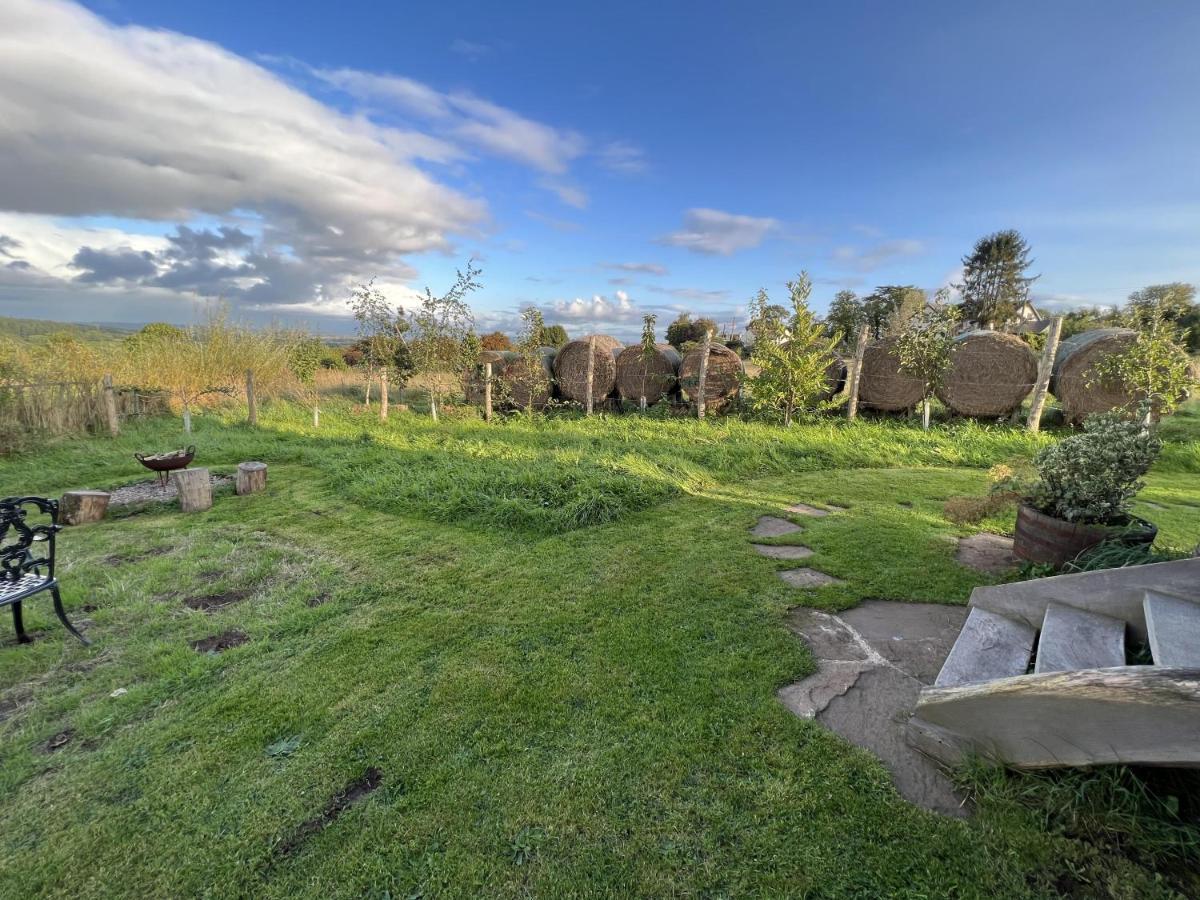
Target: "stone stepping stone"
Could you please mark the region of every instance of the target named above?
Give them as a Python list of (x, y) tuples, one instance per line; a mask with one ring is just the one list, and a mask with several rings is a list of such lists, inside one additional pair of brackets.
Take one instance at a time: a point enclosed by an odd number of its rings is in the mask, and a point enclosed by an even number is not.
[(808, 547), (801, 545), (778, 546), (758, 544), (751, 544), (760, 555), (775, 559), (794, 560), (807, 558), (813, 555), (813, 551)]
[(791, 586), (799, 588), (811, 588), (835, 585), (846, 584), (843, 580), (831, 576), (811, 568), (800, 568), (778, 572), (779, 577)]
[(796, 532), (801, 530), (800, 526), (781, 518), (773, 516), (761, 516), (751, 531), (751, 535), (758, 537), (775, 537)]
[(829, 515), (829, 510), (818, 508), (802, 503), (797, 503), (785, 508), (787, 512), (795, 514), (816, 517), (823, 517)]
[(956, 560), (960, 564), (986, 574), (1001, 575), (1008, 573), (1016, 568), (1017, 561), (1013, 553), (1013, 538), (985, 532), (966, 538), (959, 539)]

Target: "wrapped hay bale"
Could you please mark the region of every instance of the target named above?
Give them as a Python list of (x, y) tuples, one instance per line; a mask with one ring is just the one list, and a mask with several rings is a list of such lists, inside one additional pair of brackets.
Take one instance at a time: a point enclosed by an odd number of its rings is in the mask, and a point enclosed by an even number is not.
[(538, 381), (536, 392), (533, 391), (533, 381), (530, 377), (526, 359), (518, 352), (505, 353), (506, 358), (498, 373), (502, 388), (502, 395), (509, 404), (523, 410), (528, 408), (532, 399), (533, 407), (540, 410), (546, 406), (553, 394), (553, 370), (556, 353), (556, 347), (539, 347), (540, 363), (543, 375)]
[[(710, 348), (706, 374), (705, 391), (705, 405), (710, 409), (720, 409), (738, 394), (743, 375), (743, 362), (736, 352), (721, 344), (713, 343)], [(679, 368), (679, 384), (687, 399), (694, 402), (698, 386), (703, 347), (697, 345), (685, 354)]]
[(589, 349), (589, 340), (594, 337), (595, 347), (593, 382), (593, 401), (598, 402), (612, 394), (616, 384), (616, 356), (624, 346), (616, 338), (606, 335), (593, 335), (570, 341), (559, 350), (554, 360), (554, 374), (561, 394), (566, 399), (582, 403), (587, 401), (587, 376)]
[(482, 350), (475, 364), (465, 373), (464, 382), (464, 393), (467, 404), (484, 404), (485, 388), (485, 364), (491, 363), (493, 380), (497, 378), (508, 358), (518, 355), (510, 351), (504, 351)]
[(1120, 407), (1133, 407), (1140, 398), (1118, 384), (1112, 384), (1100, 380), (1093, 368), (1100, 359), (1124, 352), (1133, 344), (1137, 333), (1127, 328), (1103, 328), (1080, 333), (1061, 343), (1054, 363), (1050, 385), (1050, 391), (1062, 405), (1067, 423), (1079, 423), (1089, 414), (1108, 411)]
[(665, 395), (673, 393), (677, 384), (677, 375), (682, 357), (672, 345), (664, 343), (656, 345), (648, 355), (641, 344), (627, 346), (616, 356), (616, 382), (619, 395), (622, 399), (636, 401), (645, 396), (647, 404), (654, 404)]
[(859, 400), (862, 405), (885, 411), (902, 411), (915, 407), (923, 398), (924, 388), (921, 380), (900, 373), (900, 363), (896, 338), (884, 338), (867, 346), (864, 353), (859, 386)]
[(957, 337), (951, 353), (950, 366), (942, 385), (936, 392), (937, 397), (948, 407), (961, 415), (983, 417), (1001, 417), (1009, 415), (1018, 408), (1037, 383), (1038, 363), (1037, 356), (1029, 345), (1015, 335), (993, 331), (972, 331)]

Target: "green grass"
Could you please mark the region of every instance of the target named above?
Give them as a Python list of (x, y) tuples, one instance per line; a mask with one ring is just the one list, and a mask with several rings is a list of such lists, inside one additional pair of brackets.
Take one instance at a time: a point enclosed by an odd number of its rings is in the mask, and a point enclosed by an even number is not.
[[(96, 643), (85, 650), (63, 635), (44, 601), (27, 605), (27, 626), (43, 635), (33, 646), (0, 646), (0, 896), (598, 896), (1045, 897), (1065, 883), (1116, 884), (1131, 897), (1169, 896), (1152, 852), (1098, 852), (1095, 838), (1033, 811), (1005, 787), (983, 792), (980, 813), (967, 823), (942, 819), (903, 802), (877, 759), (781, 707), (774, 691), (814, 670), (811, 655), (782, 625), (787, 609), (801, 602), (840, 610), (868, 597), (959, 603), (985, 578), (955, 565), (953, 537), (971, 532), (941, 517), (946, 498), (986, 490), (985, 467), (1038, 445), (1015, 431), (964, 426), (924, 434), (902, 425), (869, 422), (779, 429), (743, 423), (570, 418), (497, 424), (398, 415), (386, 425), (335, 408), (315, 434), (300, 410), (274, 406), (254, 432), (214, 414), (197, 423), (198, 462), (226, 472), (242, 458), (270, 463), (269, 490), (248, 498), (223, 495), (202, 515), (154, 506), (62, 535), (60, 572), (69, 611)], [(130, 452), (181, 444), (176, 423), (160, 420), (117, 438), (59, 442), (42, 454), (0, 461), (0, 494), (119, 484), (144, 477)], [(847, 580), (846, 586), (800, 593), (774, 577), (786, 564), (751, 553), (746, 532), (757, 518), (798, 500), (847, 506), (847, 513), (802, 522), (813, 565)], [(1194, 437), (1178, 436), (1144, 493), (1167, 541), (1182, 546), (1200, 540)], [(380, 786), (323, 827), (308, 827), (347, 785), (376, 768)], [(235, 628), (250, 640), (221, 654), (197, 654), (188, 643)], [(188, 609), (185, 599), (232, 593), (244, 599), (212, 613)], [(45, 743), (68, 728), (71, 740), (51, 753)]]

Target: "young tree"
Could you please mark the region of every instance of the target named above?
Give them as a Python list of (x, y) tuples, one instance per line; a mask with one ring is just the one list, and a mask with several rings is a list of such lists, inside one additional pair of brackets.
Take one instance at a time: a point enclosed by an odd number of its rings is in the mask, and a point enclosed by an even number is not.
[(435, 297), (427, 286), (421, 305), (412, 314), (413, 337), (409, 343), (415, 371), (424, 377), (430, 401), (431, 415), (436, 422), (438, 402), (442, 395), (458, 382), (458, 375), (478, 359), (478, 344), (468, 340), (473, 334), (474, 318), (466, 297), (483, 286), (477, 281), (482, 270), (470, 259), (465, 272), (457, 270), (455, 282), (445, 294)]
[(840, 335), (843, 344), (853, 342), (866, 318), (866, 314), (862, 302), (852, 290), (842, 290), (837, 293), (831, 303), (825, 319), (827, 333), (831, 336)]
[(1196, 287), (1191, 284), (1176, 282), (1149, 286), (1131, 294), (1126, 309), (1126, 315), (1155, 308), (1161, 309), (1163, 319), (1181, 330), (1185, 347), (1191, 352), (1200, 351), (1200, 304), (1196, 304)]
[(751, 358), (762, 370), (751, 380), (753, 408), (769, 414), (781, 415), (785, 426), (790, 426), (797, 410), (816, 408), (820, 405), (819, 398), (827, 391), (826, 374), (838, 338), (826, 335), (824, 325), (818, 321), (808, 307), (808, 299), (811, 292), (811, 280), (806, 272), (801, 272), (795, 281), (788, 282), (791, 310), (782, 318), (770, 304), (765, 290), (760, 290), (750, 305), (751, 325), (757, 335)]
[(1100, 359), (1093, 367), (1096, 379), (1119, 383), (1145, 399), (1145, 423), (1148, 427), (1156, 414), (1167, 414), (1174, 410), (1181, 400), (1196, 383), (1192, 373), (1189, 357), (1182, 348), (1187, 335), (1166, 318), (1164, 307), (1154, 304), (1132, 306), (1125, 316), (1124, 323), (1137, 332), (1134, 343), (1124, 352)]
[(359, 340), (355, 346), (361, 353), (361, 364), (365, 373), (364, 404), (369, 406), (373, 380), (380, 375), (386, 376), (388, 381), (399, 383), (412, 372), (413, 364), (405, 336), (411, 327), (402, 306), (393, 307), (383, 292), (376, 288), (372, 279), (353, 288), (349, 304), (357, 322)]
[(566, 329), (561, 325), (557, 324), (549, 326), (543, 326), (540, 346), (546, 346), (559, 348), (568, 343), (569, 339)]
[(542, 313), (537, 307), (529, 306), (521, 312), (522, 327), (515, 347), (521, 358), (521, 369), (525, 372), (521, 391), (528, 390), (528, 399), (525, 406), (528, 417), (532, 419), (535, 413), (535, 399), (549, 394), (551, 383), (550, 377), (545, 368), (542, 350), (546, 329)]
[(320, 421), (319, 399), (315, 383), (316, 372), (321, 368), (328, 350), (320, 339), (302, 334), (295, 334), (289, 342), (287, 360), (288, 368), (312, 407), (314, 427), (319, 427)]
[(977, 241), (971, 254), (963, 258), (963, 282), (955, 286), (962, 294), (963, 313), (968, 320), (983, 328), (991, 329), (1003, 324), (1013, 317), (1021, 305), (1028, 300), (1030, 285), (1040, 276), (1027, 276), (1026, 271), (1033, 262), (1029, 258), (1030, 247), (1018, 231), (1010, 229), (994, 233)]
[(948, 369), (960, 312), (958, 308), (946, 304), (946, 294), (939, 291), (939, 298), (933, 305), (925, 307), (908, 321), (897, 337), (897, 351), (900, 362), (900, 371), (921, 381), (923, 385), (922, 410), (923, 429), (928, 430), (930, 426), (931, 401), (936, 390), (941, 384)]

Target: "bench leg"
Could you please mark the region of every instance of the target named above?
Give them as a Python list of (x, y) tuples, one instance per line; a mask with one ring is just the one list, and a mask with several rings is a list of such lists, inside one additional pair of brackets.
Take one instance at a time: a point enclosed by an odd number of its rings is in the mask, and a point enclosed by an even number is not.
[(90, 641), (83, 636), (69, 621), (66, 616), (57, 584), (50, 588), (51, 590), (55, 611), (58, 617), (68, 631), (72, 634), (86, 646), (90, 645)]
[(23, 625), (21, 602), (17, 601), (11, 605), (14, 624), (14, 629), (19, 643), (31, 643), (32, 639), (26, 634)]

